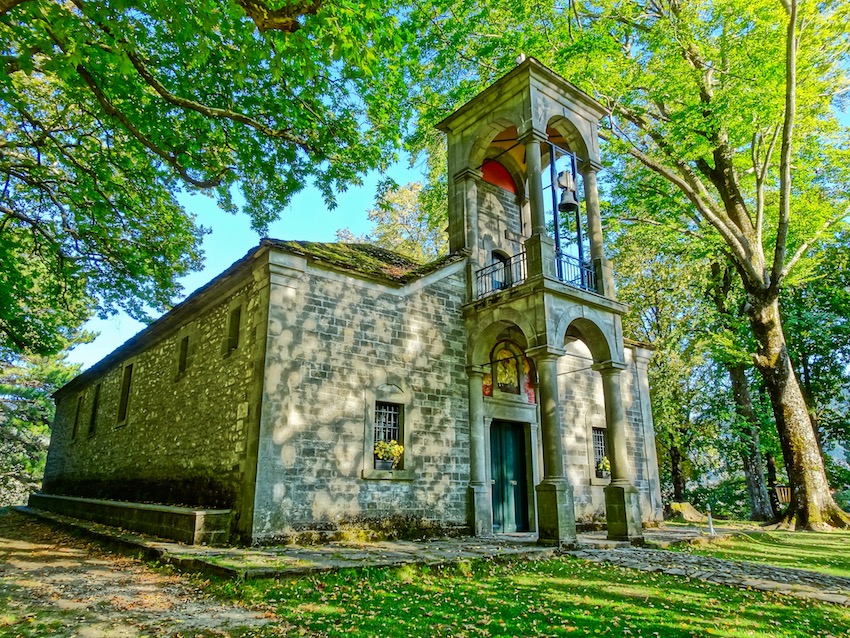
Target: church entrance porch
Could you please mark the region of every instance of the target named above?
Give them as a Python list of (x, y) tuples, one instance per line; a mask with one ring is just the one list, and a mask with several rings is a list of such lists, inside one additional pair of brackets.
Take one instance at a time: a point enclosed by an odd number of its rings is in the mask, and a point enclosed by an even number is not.
[(524, 424), (496, 420), (492, 422), (490, 429), (491, 475), (493, 519), (493, 533), (509, 533), (529, 531), (528, 490), (528, 475), (526, 436)]

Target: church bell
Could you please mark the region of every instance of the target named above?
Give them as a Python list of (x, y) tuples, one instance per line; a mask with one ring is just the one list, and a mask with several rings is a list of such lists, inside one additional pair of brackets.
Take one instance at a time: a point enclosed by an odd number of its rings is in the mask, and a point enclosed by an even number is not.
[(573, 175), (570, 171), (563, 171), (558, 174), (557, 179), (558, 185), (561, 190), (561, 198), (557, 209), (561, 212), (573, 213), (579, 210), (579, 205), (576, 196), (576, 187)]
[(557, 209), (561, 212), (566, 212), (573, 213), (579, 210), (579, 205), (576, 196), (575, 191), (567, 189), (561, 191), (561, 198)]

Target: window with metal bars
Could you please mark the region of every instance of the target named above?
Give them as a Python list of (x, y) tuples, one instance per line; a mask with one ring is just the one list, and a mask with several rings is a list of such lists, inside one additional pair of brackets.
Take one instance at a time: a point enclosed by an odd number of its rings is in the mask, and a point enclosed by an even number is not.
[(605, 433), (605, 429), (601, 428), (593, 428), (592, 433), (593, 439), (594, 461), (594, 465), (598, 468), (600, 463), (607, 455), (606, 450)]
[(375, 411), (375, 420), (374, 439), (376, 443), (379, 441), (401, 441), (401, 410), (402, 406), (398, 404), (382, 402), (376, 402)]

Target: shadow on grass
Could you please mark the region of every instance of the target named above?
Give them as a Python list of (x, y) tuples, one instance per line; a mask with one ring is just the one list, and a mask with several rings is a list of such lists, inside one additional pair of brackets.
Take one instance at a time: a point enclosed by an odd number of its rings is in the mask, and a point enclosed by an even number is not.
[(346, 572), (294, 581), (250, 581), (243, 583), (214, 583), (212, 587), (220, 594), (251, 603), (264, 602), (283, 619), (307, 631), (326, 635), (383, 636), (552, 636), (599, 635), (622, 636), (775, 636), (844, 635), (839, 628), (850, 627), (850, 612), (847, 608), (667, 576), (601, 565), (566, 557), (545, 561), (516, 560), (507, 562), (478, 561), (442, 569), (407, 567), (395, 570), (367, 570), (356, 573)]
[(835, 576), (850, 578), (850, 532), (843, 531), (821, 532), (780, 531), (750, 532), (714, 542), (708, 545), (684, 548), (690, 553), (725, 559), (766, 563), (777, 566), (811, 570)]

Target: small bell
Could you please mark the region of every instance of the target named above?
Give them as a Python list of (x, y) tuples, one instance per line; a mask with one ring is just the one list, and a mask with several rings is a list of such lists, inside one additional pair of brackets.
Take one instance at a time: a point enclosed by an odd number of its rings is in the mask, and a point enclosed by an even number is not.
[(561, 212), (566, 212), (573, 213), (579, 210), (579, 205), (574, 190), (564, 189), (561, 193), (561, 198), (557, 209)]

